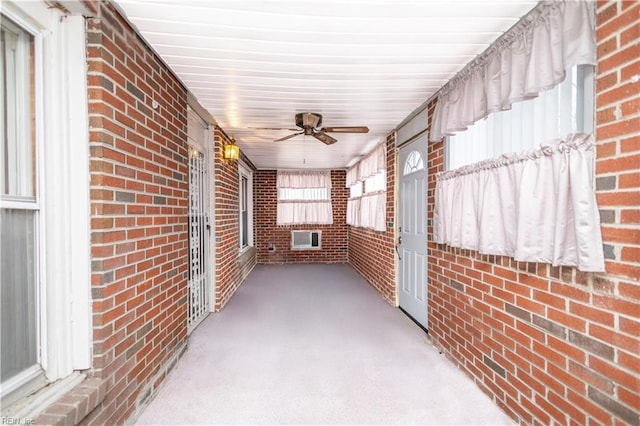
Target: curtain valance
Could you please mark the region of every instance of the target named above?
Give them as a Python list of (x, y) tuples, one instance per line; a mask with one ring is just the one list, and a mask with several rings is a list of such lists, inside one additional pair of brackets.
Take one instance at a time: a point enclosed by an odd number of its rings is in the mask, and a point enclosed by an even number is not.
[(359, 166), (359, 162), (357, 163), (347, 170), (346, 177), (346, 187), (349, 187), (355, 184), (359, 181)]
[(372, 176), (386, 169), (385, 144), (383, 143), (374, 148), (372, 151), (359, 162), (358, 171), (358, 180), (363, 181), (367, 178)]
[(295, 170), (288, 171), (286, 170), (278, 170), (277, 175), (277, 188), (331, 188), (331, 175), (330, 171), (317, 171)]
[(481, 55), (468, 65), (440, 90), (430, 136), (430, 141), (437, 141), (458, 131), (465, 130), (469, 125), (493, 112), (509, 109), (512, 103), (537, 96), (539, 92), (552, 88), (564, 79), (566, 69), (579, 64), (596, 64), (595, 34), (592, 7), (593, 2), (581, 1), (545, 1), (538, 6)]

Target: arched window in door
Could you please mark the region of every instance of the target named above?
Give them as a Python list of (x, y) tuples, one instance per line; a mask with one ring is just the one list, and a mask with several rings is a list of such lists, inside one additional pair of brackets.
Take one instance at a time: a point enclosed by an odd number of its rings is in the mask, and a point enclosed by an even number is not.
[(423, 169), (425, 168), (423, 158), (419, 151), (412, 151), (408, 156), (405, 162), (403, 171), (403, 175), (407, 175)]

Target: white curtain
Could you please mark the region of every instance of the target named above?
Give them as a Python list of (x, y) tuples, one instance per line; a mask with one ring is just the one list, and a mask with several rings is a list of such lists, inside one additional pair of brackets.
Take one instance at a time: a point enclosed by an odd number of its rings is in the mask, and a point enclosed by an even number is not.
[(377, 231), (386, 231), (386, 192), (379, 192), (377, 193), (363, 195), (360, 200), (360, 222), (359, 226), (373, 229)]
[(331, 188), (331, 176), (330, 171), (319, 171), (297, 170), (278, 170), (277, 175), (277, 188)]
[(333, 224), (333, 219), (332, 206), (331, 201), (313, 201), (279, 202), (277, 208), (277, 225), (312, 224)]
[(346, 221), (348, 225), (359, 227), (360, 225), (360, 212), (361, 198), (355, 198), (347, 200), (347, 208)]
[(386, 169), (386, 160), (385, 151), (386, 145), (383, 143), (374, 148), (369, 154), (358, 163), (358, 180), (363, 181), (381, 171)]
[(552, 88), (565, 78), (565, 70), (580, 64), (596, 64), (595, 34), (592, 7), (592, 1), (554, 1), (543, 2), (487, 50), (455, 76), (439, 93), (429, 140), (438, 141), (463, 129), (493, 112), (509, 109), (512, 103), (537, 96), (539, 92)]
[(277, 171), (277, 178), (278, 201), (277, 208), (277, 225), (314, 224), (333, 224), (333, 215), (331, 197), (331, 171)]
[(592, 135), (574, 134), (561, 141), (524, 154), (507, 154), (498, 158), (438, 174), (436, 186), (434, 221), (434, 240), (438, 243), (479, 251), (484, 254), (512, 256), (519, 261), (550, 263), (555, 266), (560, 265), (575, 266), (582, 271), (604, 272), (604, 262), (598, 210), (593, 185), (594, 144)]
[[(364, 194), (353, 196), (347, 201), (347, 215), (346, 220), (348, 225), (373, 229), (377, 231), (386, 231), (386, 144), (382, 143), (377, 146), (361, 160), (347, 171), (346, 186), (351, 188), (355, 185), (364, 185)], [(369, 185), (364, 184), (369, 178)]]
[(355, 184), (359, 181), (359, 162), (347, 170), (346, 177), (346, 187), (350, 187)]

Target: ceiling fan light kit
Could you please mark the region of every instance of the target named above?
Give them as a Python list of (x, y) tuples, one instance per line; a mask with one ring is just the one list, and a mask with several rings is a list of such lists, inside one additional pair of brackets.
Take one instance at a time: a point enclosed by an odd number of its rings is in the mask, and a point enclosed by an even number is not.
[[(327, 145), (335, 144), (338, 140), (326, 133), (368, 133), (369, 129), (365, 126), (353, 126), (331, 127), (321, 127), (322, 123), (322, 115), (317, 113), (309, 112), (303, 112), (295, 114), (295, 121), (296, 125), (301, 131), (275, 140), (274, 142), (280, 142), (294, 137), (303, 134), (308, 136), (312, 136)], [(293, 130), (286, 128), (262, 128), (265, 130)]]

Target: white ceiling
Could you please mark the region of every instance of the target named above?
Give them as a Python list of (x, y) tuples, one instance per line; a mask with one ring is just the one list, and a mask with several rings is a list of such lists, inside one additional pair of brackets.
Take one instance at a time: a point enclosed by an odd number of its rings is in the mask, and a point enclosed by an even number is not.
[[(228, 134), (234, 136), (242, 150), (258, 168), (344, 168), (381, 141), (405, 118), (430, 97), (473, 58), (535, 6), (538, 1), (496, 0), (443, 1), (339, 0), (116, 0), (118, 4), (138, 30)], [(294, 132), (283, 130), (258, 130), (251, 127), (295, 127), (294, 114), (307, 111), (323, 114), (323, 126), (369, 126), (369, 134), (330, 134), (340, 141), (328, 147), (311, 136), (302, 135), (275, 144), (273, 140)]]

